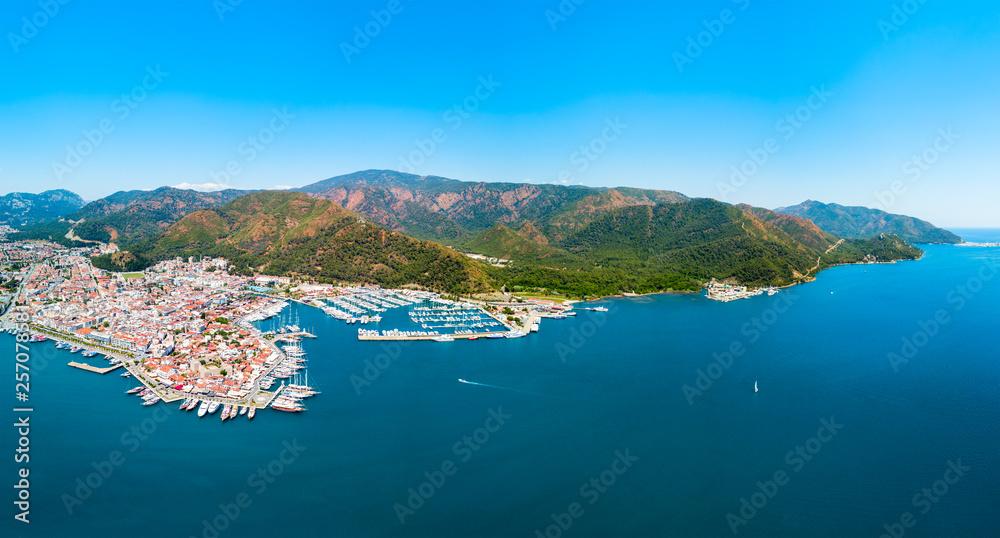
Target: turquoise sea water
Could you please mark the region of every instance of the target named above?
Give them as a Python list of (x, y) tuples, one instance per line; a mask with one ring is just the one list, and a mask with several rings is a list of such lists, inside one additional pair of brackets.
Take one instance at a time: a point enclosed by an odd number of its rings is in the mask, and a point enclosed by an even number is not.
[[(65, 366), (72, 356), (48, 343), (32, 345), (31, 413), (14, 413), (14, 381), (7, 376), (0, 470), (6, 488), (1, 536), (538, 536), (734, 536), (727, 513), (739, 518), (737, 536), (881, 536), (888, 527), (912, 536), (1000, 536), (1000, 272), (1000, 249), (928, 245), (924, 260), (885, 265), (836, 267), (820, 274), (818, 281), (766, 296), (721, 305), (696, 295), (664, 295), (601, 301), (612, 313), (541, 322), (541, 332), (522, 339), (416, 343), (398, 348), (356, 340), (356, 330), (309, 307), (293, 306), (301, 324), (321, 335), (305, 342), (312, 380), (324, 391), (298, 416), (269, 411), (223, 423), (216, 415), (200, 419), (169, 404), (142, 408), (117, 373), (101, 376)], [(15, 521), (17, 431), (11, 426), (18, 416), (30, 416), (30, 525)], [(0, 353), (13, 374), (14, 338), (0, 334)], [(966, 240), (1000, 240), (1000, 233), (980, 230)], [(402, 524), (394, 505), (406, 506), (412, 488), (416, 496)], [(697, 388), (701, 369), (701, 394), (684, 395), (684, 384)], [(958, 476), (948, 462), (967, 468)]]

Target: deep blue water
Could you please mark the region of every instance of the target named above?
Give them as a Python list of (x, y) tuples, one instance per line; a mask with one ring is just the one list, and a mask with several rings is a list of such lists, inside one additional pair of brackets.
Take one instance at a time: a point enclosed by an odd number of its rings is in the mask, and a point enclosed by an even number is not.
[[(129, 382), (114, 374), (101, 376), (67, 367), (70, 355), (47, 343), (33, 345), (30, 425), (31, 524), (14, 522), (14, 381), (7, 377), (0, 469), (6, 489), (1, 536), (216, 536), (202, 521), (217, 522), (224, 536), (536, 536), (536, 530), (554, 536), (733, 536), (726, 514), (739, 515), (742, 497), (762, 505), (737, 528), (739, 536), (879, 536), (909, 511), (905, 536), (1000, 536), (1000, 326), (1000, 278), (993, 277), (1000, 249), (928, 246), (923, 260), (886, 265), (837, 267), (821, 273), (817, 281), (765, 297), (722, 304), (694, 295), (665, 295), (601, 301), (613, 311), (604, 317), (581, 313), (576, 319), (542, 321), (541, 332), (522, 339), (413, 343), (388, 357), (378, 343), (356, 341), (356, 330), (309, 307), (294, 306), (300, 324), (321, 334), (305, 342), (312, 378), (324, 393), (306, 402), (310, 410), (297, 416), (271, 411), (221, 424), (217, 415), (201, 419), (163, 404), (148, 409), (123, 393)], [(717, 378), (690, 402), (682, 389), (736, 343), (743, 354), (710, 370)], [(402, 524), (393, 510), (429, 479), (442, 483)], [(69, 514), (64, 502), (87, 476), (98, 487)], [(15, 340), (2, 334), (0, 344), (11, 374)], [(935, 329), (928, 323), (940, 309), (949, 320)], [(923, 345), (905, 358), (903, 337)], [(370, 361), (370, 384), (354, 388)], [(959, 462), (969, 469), (960, 477), (946, 470)], [(557, 533), (552, 514), (570, 528)], [(889, 352), (907, 359), (893, 368)], [(123, 453), (117, 465), (108, 463), (114, 450)], [(823, 430), (823, 421), (834, 422), (834, 436)], [(296, 457), (283, 444), (305, 447)], [(94, 465), (112, 473), (98, 480)], [(461, 378), (493, 387), (459, 383)]]

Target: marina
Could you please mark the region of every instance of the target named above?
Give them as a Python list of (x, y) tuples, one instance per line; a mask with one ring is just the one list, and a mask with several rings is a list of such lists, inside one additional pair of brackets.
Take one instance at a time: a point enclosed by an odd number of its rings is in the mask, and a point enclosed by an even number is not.
[[(86, 308), (99, 308), (86, 297), (75, 309), (44, 309), (30, 325), (33, 343), (51, 342), (57, 349), (106, 363), (92, 364), (79, 359), (68, 362), (71, 367), (100, 375), (122, 369), (121, 377), (132, 382), (125, 394), (138, 396), (141, 405), (174, 404), (201, 417), (220, 412), (221, 421), (230, 421), (239, 416), (254, 417), (259, 409), (269, 408), (290, 414), (307, 411), (304, 401), (321, 393), (310, 378), (303, 339), (316, 339), (316, 331), (301, 324), (295, 304), (317, 309), (330, 319), (365, 326), (357, 328), (357, 341), (431, 341), (442, 344), (464, 341), (518, 339), (539, 331), (541, 318), (567, 319), (577, 315), (571, 304), (510, 296), (502, 303), (443, 297), (435, 292), (354, 286), (315, 286), (298, 283), (299, 294), (276, 298), (264, 288), (242, 289), (244, 279), (209, 270), (226, 263), (215, 259), (161, 262), (151, 274), (168, 273), (171, 277), (149, 276), (149, 284), (170, 287), (173, 299), (141, 299), (143, 287), (131, 293), (121, 293), (121, 286), (148, 285), (136, 280), (115, 282), (88, 264), (86, 258), (72, 258), (77, 285), (97, 285), (107, 289), (110, 317)], [(61, 297), (58, 282), (32, 286), (40, 298)], [(203, 312), (194, 318), (179, 307), (184, 303)], [(204, 297), (191, 286), (208, 286), (217, 291)], [(41, 281), (47, 276), (44, 271), (31, 273)]]
[[(191, 395), (191, 386), (172, 386), (159, 382), (155, 382), (140, 371), (133, 357), (129, 354), (107, 350), (104, 359), (110, 361), (110, 366), (103, 367), (72, 361), (67, 364), (72, 367), (102, 375), (123, 367), (127, 370), (121, 376), (134, 378), (141, 384), (125, 392), (130, 395), (139, 395), (142, 406), (183, 401), (180, 409), (193, 410), (200, 405), (198, 416), (215, 413), (220, 405), (228, 408), (223, 420), (235, 418), (237, 414), (245, 415), (251, 420), (256, 414), (256, 409), (270, 407), (283, 411), (304, 411), (305, 407), (299, 403), (302, 399), (319, 394), (318, 390), (308, 385), (308, 374), (304, 372), (305, 354), (301, 347), (289, 345), (282, 350), (271, 344), (274, 352), (267, 363), (268, 367), (255, 383), (254, 389), (242, 398), (229, 398), (216, 395)], [(57, 349), (63, 349), (72, 352), (71, 347), (81, 348), (72, 344), (73, 339), (47, 328), (35, 328), (38, 332), (29, 340), (33, 343), (52, 341)], [(267, 375), (283, 378), (293, 377), (302, 383), (289, 389), (284, 382), (273, 393), (261, 389), (271, 387), (273, 379)], [(308, 334), (303, 331), (287, 333), (288, 338), (297, 338)], [(96, 357), (97, 351), (89, 350), (83, 356)], [(260, 386), (265, 379), (267, 387)]]
[(735, 285), (717, 281), (713, 279), (706, 287), (706, 297), (709, 299), (722, 302), (728, 302), (736, 300), (749, 298), (765, 294), (769, 295), (775, 295), (779, 290), (773, 287), (753, 288), (743, 285)]

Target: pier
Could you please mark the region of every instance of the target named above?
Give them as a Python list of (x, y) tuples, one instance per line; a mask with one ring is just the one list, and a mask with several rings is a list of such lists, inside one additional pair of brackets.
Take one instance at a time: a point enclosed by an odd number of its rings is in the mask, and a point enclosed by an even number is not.
[(453, 334), (449, 333), (421, 335), (407, 335), (399, 334), (381, 335), (359, 334), (358, 339), (362, 341), (431, 341), (442, 336), (448, 336), (456, 340), (462, 339), (479, 338), (486, 338), (490, 336), (503, 335), (509, 332), (518, 332), (528, 333), (541, 316), (540, 313), (532, 311), (526, 321), (524, 327), (518, 327), (485, 311), (483, 312), (503, 325), (508, 330), (502, 331), (482, 332)]
[(97, 373), (102, 375), (117, 369), (124, 365), (121, 363), (108, 367), (102, 368), (97, 367), (87, 364), (72, 361), (68, 363), (69, 366), (74, 367), (88, 371)]
[[(265, 402), (258, 404), (261, 408), (265, 408), (269, 406), (281, 393), (285, 386), (284, 380), (279, 387), (271, 393), (267, 398)], [(257, 394), (264, 396), (266, 396), (268, 393), (264, 391), (258, 391)]]
[(364, 341), (407, 341), (430, 340), (444, 336), (448, 336), (456, 340), (461, 339), (468, 339), (474, 337), (484, 338), (493, 335), (503, 335), (509, 331), (495, 331), (493, 332), (474, 333), (452, 334), (416, 335), (359, 335), (358, 339)]
[(74, 361), (69, 362), (68, 365), (74, 367), (84, 370), (101, 374), (104, 374), (124, 366), (127, 361), (133, 360), (133, 357), (121, 351), (111, 349), (98, 343), (83, 342), (78, 338), (65, 335), (50, 328), (31, 324), (30, 329), (35, 332), (45, 335), (50, 342), (60, 342), (71, 345), (75, 345), (99, 351), (106, 356), (119, 359), (120, 363), (105, 368), (97, 367), (87, 364)]

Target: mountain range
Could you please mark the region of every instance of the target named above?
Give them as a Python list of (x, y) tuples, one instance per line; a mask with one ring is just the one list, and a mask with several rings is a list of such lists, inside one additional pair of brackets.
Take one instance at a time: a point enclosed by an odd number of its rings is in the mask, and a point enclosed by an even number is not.
[(499, 224), (510, 226), (530, 223), (547, 239), (560, 239), (581, 228), (605, 211), (621, 207), (685, 201), (689, 198), (677, 192), (628, 188), (605, 188), (517, 183), (469, 182), (433, 176), (422, 176), (386, 170), (367, 170), (360, 172), (334, 177), (297, 189), (314, 197), (332, 200), (347, 209), (366, 215), (369, 219), (409, 235), (445, 243), (459, 243)]
[(953, 244), (963, 242), (960, 237), (946, 230), (937, 227), (926, 221), (902, 215), (891, 214), (881, 210), (857, 206), (844, 206), (832, 203), (828, 204), (809, 200), (795, 206), (778, 208), (778, 212), (809, 219), (824, 230), (839, 236), (853, 239), (873, 237), (882, 234), (894, 234), (909, 242), (922, 243), (938, 243)]
[(232, 271), (249, 275), (255, 273), (290, 275), (329, 282), (340, 281), (379, 284), (386, 287), (400, 287), (410, 284), (462, 294), (489, 292), (493, 288), (481, 265), (454, 250), (435, 243), (416, 239), (371, 223), (327, 200), (312, 198), (302, 193), (264, 190), (241, 197), (220, 207), (191, 212), (172, 225), (156, 240), (137, 247), (137, 253), (154, 260), (176, 256), (209, 255), (228, 259)]
[(19, 229), (41, 222), (57, 219), (84, 206), (84, 200), (78, 195), (67, 190), (60, 189), (45, 191), (38, 194), (15, 192), (0, 197), (0, 223)]
[[(321, 181), (293, 191), (227, 191), (205, 193), (166, 187), (151, 191), (121, 191), (52, 220), (36, 224), (10, 239), (49, 238), (73, 245), (75, 239), (117, 242), (127, 253), (95, 259), (95, 264), (112, 270), (135, 269), (175, 255), (211, 255), (229, 258), (232, 272), (297, 275), (319, 281), (368, 282), (389, 286), (416, 285), (458, 293), (477, 293), (492, 289), (556, 291), (579, 296), (667, 290), (695, 290), (712, 277), (759, 285), (783, 285), (807, 280), (830, 265), (860, 261), (871, 255), (883, 260), (916, 259), (922, 253), (899, 237), (868, 225), (873, 236), (831, 233), (829, 221), (821, 223), (792, 214), (805, 204), (779, 212), (743, 205), (731, 205), (709, 199), (696, 199), (668, 190), (474, 182), (380, 170), (368, 170)], [(459, 254), (460, 250), (510, 260), (497, 268)], [(930, 233), (937, 229), (916, 219), (902, 231)], [(909, 217), (881, 218), (886, 225)], [(867, 222), (858, 213), (853, 222)]]

